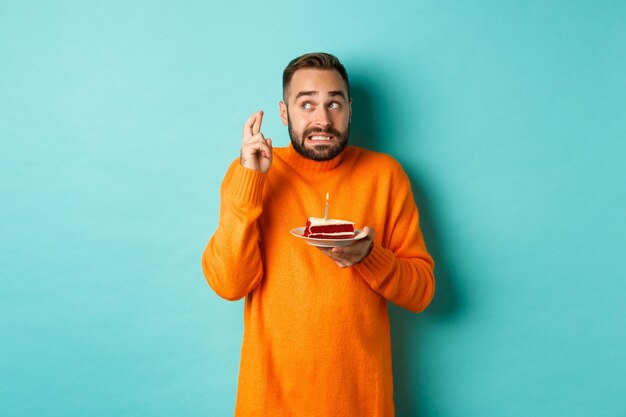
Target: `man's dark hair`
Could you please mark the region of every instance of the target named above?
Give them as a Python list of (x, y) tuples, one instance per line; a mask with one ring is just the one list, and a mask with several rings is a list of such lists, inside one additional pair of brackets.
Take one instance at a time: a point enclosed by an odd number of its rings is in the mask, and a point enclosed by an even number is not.
[(297, 70), (302, 69), (336, 70), (342, 77), (346, 84), (347, 88), (348, 98), (350, 98), (350, 89), (347, 72), (337, 57), (331, 54), (321, 52), (305, 54), (293, 59), (283, 71), (283, 97), (286, 101), (286, 97), (285, 95), (294, 74)]

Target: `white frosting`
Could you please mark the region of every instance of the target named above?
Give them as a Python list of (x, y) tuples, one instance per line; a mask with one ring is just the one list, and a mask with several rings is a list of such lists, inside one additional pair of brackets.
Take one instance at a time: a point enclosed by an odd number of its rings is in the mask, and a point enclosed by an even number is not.
[(353, 237), (355, 233), (351, 232), (344, 232), (330, 233), (324, 232), (322, 233), (311, 233), (311, 235), (309, 237), (315, 238), (316, 235), (320, 235), (338, 237)]
[(350, 224), (354, 225), (354, 223), (349, 221), (334, 219), (328, 219), (313, 217), (309, 217), (308, 220), (310, 223), (310, 227), (317, 226), (322, 226), (339, 225)]

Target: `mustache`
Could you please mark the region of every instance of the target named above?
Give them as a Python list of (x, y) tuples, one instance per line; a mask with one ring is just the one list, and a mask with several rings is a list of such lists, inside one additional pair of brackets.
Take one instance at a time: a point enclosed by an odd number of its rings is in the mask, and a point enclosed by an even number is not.
[(325, 133), (330, 134), (338, 138), (342, 138), (342, 135), (340, 131), (331, 126), (325, 128), (315, 127), (305, 129), (302, 134), (302, 139), (304, 139), (311, 135), (315, 133)]

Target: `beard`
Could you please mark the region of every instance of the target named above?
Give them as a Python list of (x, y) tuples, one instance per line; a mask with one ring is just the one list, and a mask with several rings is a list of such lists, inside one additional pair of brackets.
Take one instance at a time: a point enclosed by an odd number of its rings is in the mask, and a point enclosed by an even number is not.
[[(304, 157), (316, 161), (327, 161), (333, 159), (341, 153), (347, 147), (350, 129), (349, 123), (345, 131), (341, 132), (331, 126), (325, 128), (315, 127), (308, 128), (300, 133), (293, 129), (290, 118), (288, 116), (288, 129), (292, 145), (295, 151)], [(319, 144), (313, 147), (305, 147), (306, 138), (315, 133), (324, 133), (331, 134), (337, 140), (331, 144)]]

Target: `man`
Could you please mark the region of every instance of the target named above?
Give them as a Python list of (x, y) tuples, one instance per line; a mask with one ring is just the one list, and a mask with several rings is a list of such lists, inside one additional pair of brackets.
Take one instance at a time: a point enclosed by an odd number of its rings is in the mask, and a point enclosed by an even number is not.
[[(434, 294), (433, 261), (425, 247), (408, 178), (398, 163), (386, 155), (347, 145), (352, 111), (348, 75), (337, 57), (323, 53), (305, 54), (290, 62), (283, 74), (283, 101), (279, 102), (280, 117), (289, 130), (291, 145), (285, 148), (272, 148), (272, 141), (261, 133), (263, 112), (254, 113), (244, 125), (240, 158), (231, 165), (222, 183), (219, 225), (203, 253), (202, 266), (208, 283), (218, 295), (230, 301), (246, 297), (244, 308), (244, 332), (235, 416), (394, 416), (390, 336), (387, 300), (418, 313), (428, 305)], [(366, 237), (344, 247), (316, 248), (291, 235), (289, 230), (304, 225), (308, 216), (322, 217), (327, 191), (331, 196), (329, 217), (349, 220), (363, 226)]]

